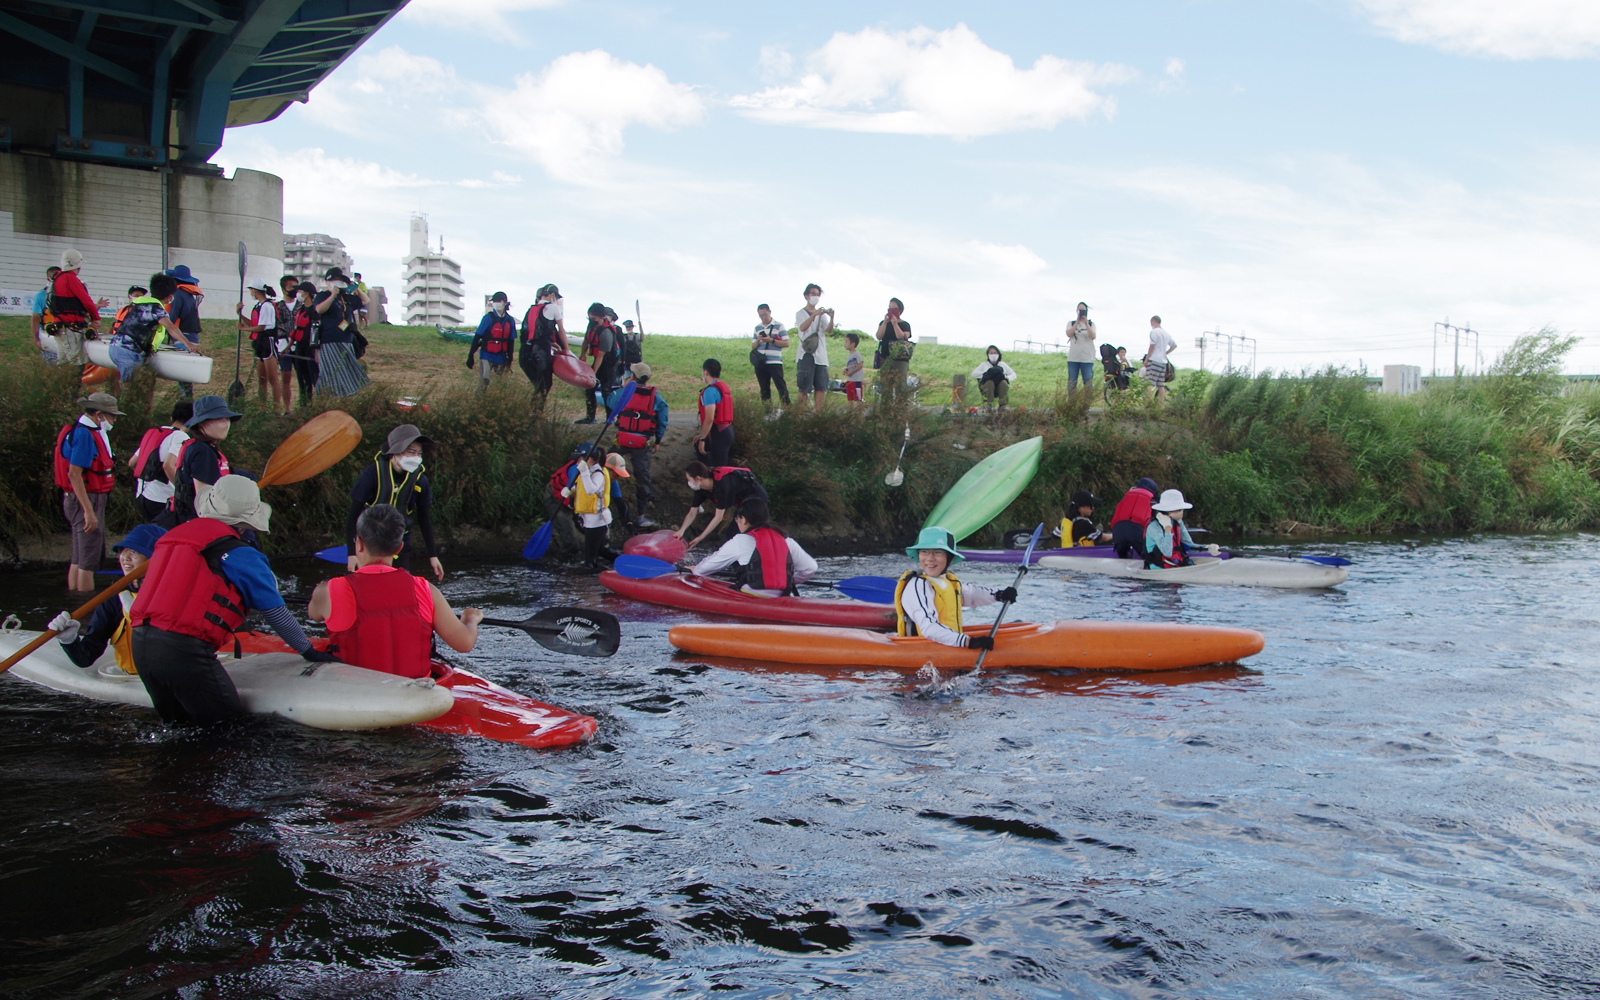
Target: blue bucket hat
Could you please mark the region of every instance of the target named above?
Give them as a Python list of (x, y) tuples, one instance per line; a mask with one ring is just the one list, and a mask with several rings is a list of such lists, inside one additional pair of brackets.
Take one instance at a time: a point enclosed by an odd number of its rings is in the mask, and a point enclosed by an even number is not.
[(166, 271), (167, 275), (175, 278), (181, 281), (192, 282), (194, 278), (188, 266), (180, 264)]
[(213, 395), (206, 395), (197, 398), (194, 402), (193, 414), (184, 426), (192, 428), (207, 420), (225, 418), (235, 420), (239, 419), (242, 415), (229, 409), (225, 401), (221, 396)]
[(935, 526), (922, 528), (915, 544), (905, 550), (908, 557), (915, 559), (919, 551), (930, 549), (945, 551), (951, 555), (949, 566), (953, 566), (965, 559), (955, 548), (956, 540), (952, 533), (940, 527)]
[(155, 545), (166, 532), (164, 528), (149, 523), (139, 525), (130, 531), (122, 541), (113, 547), (113, 554), (127, 548), (148, 558), (152, 557)]

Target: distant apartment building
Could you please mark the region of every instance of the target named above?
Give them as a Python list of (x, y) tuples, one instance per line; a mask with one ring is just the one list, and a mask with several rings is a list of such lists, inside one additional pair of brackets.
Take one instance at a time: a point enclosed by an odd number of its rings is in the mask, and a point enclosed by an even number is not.
[(320, 282), (330, 268), (339, 267), (346, 275), (353, 274), (353, 262), (341, 241), (326, 234), (285, 234), (283, 238), (284, 264), (284, 273), (302, 280)]
[(463, 321), (463, 284), (460, 265), (444, 255), (442, 241), (438, 253), (430, 250), (427, 218), (415, 216), (411, 219), (410, 238), (410, 256), (403, 262), (404, 282), (403, 312), (405, 325), (460, 325)]

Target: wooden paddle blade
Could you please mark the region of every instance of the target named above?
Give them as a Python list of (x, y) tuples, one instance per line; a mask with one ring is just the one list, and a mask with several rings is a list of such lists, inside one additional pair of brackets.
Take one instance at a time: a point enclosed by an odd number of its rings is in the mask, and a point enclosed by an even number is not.
[(619, 648), (621, 636), (620, 624), (615, 617), (605, 612), (579, 607), (555, 607), (543, 609), (523, 623), (529, 634), (544, 647), (553, 651), (574, 655), (597, 657), (613, 656)]
[(536, 560), (542, 557), (548, 550), (553, 532), (553, 521), (547, 521), (536, 530), (522, 550), (522, 558), (529, 560)]
[(837, 582), (833, 585), (835, 589), (853, 599), (869, 603), (892, 604), (894, 600), (894, 593), (898, 581), (887, 577), (859, 576)]
[(333, 410), (317, 415), (300, 427), (273, 452), (259, 481), (261, 486), (290, 484), (308, 479), (330, 468), (349, 454), (361, 442), (361, 427), (350, 415), (342, 411)]
[(628, 555), (619, 555), (613, 563), (613, 568), (618, 574), (631, 579), (650, 579), (677, 572), (676, 568), (673, 564), (646, 556)]

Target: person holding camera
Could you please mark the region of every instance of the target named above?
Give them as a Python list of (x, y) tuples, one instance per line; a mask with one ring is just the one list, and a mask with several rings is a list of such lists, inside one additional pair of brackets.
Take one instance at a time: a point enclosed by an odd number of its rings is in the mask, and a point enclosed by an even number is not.
[[(774, 320), (769, 304), (763, 303), (756, 307), (760, 321), (754, 328), (750, 357), (759, 384), (761, 401), (768, 412), (772, 412), (771, 399), (772, 386), (777, 386), (782, 408), (792, 405), (785, 378), (783, 352), (789, 344), (785, 328)], [(776, 413), (782, 414), (781, 407)]]
[(914, 349), (910, 324), (902, 319), (904, 305), (898, 298), (891, 298), (884, 318), (880, 321), (875, 336), (879, 343), (879, 352), (884, 362), (880, 370), (880, 383), (890, 394), (897, 394), (904, 389), (909, 373), (909, 365)]
[(827, 335), (834, 325), (834, 309), (820, 307), (821, 289), (818, 284), (807, 284), (804, 292), (805, 304), (796, 314), (796, 325), (801, 342), (797, 360), (797, 392), (802, 399), (808, 401), (814, 411), (820, 411), (825, 401), (829, 386), (827, 343)]
[(1075, 392), (1080, 378), (1085, 389), (1091, 388), (1094, 376), (1094, 361), (1096, 356), (1095, 341), (1097, 333), (1094, 323), (1088, 317), (1089, 306), (1081, 301), (1077, 306), (1077, 316), (1066, 329), (1069, 345), (1067, 355), (1069, 394)]
[(313, 310), (318, 316), (318, 392), (340, 398), (352, 395), (366, 387), (370, 381), (355, 352), (356, 316), (351, 302), (359, 303), (360, 299), (350, 290), (350, 281), (339, 268), (332, 268), (325, 274), (327, 289), (317, 294), (313, 301)]

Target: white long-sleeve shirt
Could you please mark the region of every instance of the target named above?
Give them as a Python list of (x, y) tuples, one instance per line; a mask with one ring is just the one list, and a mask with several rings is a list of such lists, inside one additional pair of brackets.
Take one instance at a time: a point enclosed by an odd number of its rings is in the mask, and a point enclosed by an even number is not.
[[(938, 619), (934, 591), (935, 583), (924, 576), (917, 576), (908, 581), (901, 595), (901, 605), (907, 618), (915, 625), (918, 634), (942, 645), (964, 647), (969, 646), (969, 637), (946, 626)], [(975, 608), (997, 603), (993, 590), (963, 581), (960, 586), (962, 607)], [(950, 581), (943, 581), (946, 586)]]
[[(748, 566), (757, 549), (756, 540), (746, 533), (741, 533), (723, 544), (718, 550), (695, 566), (692, 571), (695, 575), (708, 576), (734, 565)], [(794, 566), (794, 577), (797, 584), (806, 582), (815, 576), (819, 568), (817, 562), (791, 537), (786, 539), (788, 550)], [(771, 589), (744, 587), (747, 592), (761, 596), (774, 597), (780, 596), (781, 591)]]
[[(585, 528), (592, 528), (606, 526), (612, 523), (612, 516), (604, 466), (598, 463), (591, 465), (580, 463), (577, 467), (578, 475), (589, 492), (598, 497), (600, 505), (597, 512), (579, 515)], [(574, 490), (580, 488), (575, 479)]]
[[(1002, 360), (997, 364), (1007, 383), (1015, 384), (1017, 380), (1016, 374), (1010, 365)], [(973, 371), (970, 376), (973, 380), (982, 380), (983, 374), (996, 364), (985, 359)]]

